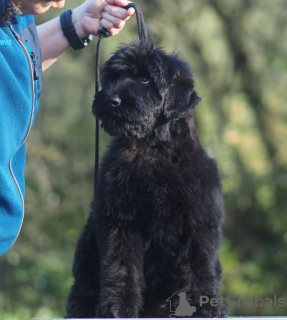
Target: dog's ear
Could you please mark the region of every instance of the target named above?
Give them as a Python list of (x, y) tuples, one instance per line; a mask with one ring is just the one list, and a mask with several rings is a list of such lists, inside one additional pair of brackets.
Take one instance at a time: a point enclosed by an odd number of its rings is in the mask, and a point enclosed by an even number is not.
[(176, 120), (192, 114), (192, 109), (202, 100), (198, 96), (194, 89), (194, 79), (187, 75), (181, 75), (174, 78), (172, 84), (167, 93), (164, 108), (164, 114), (167, 120)]

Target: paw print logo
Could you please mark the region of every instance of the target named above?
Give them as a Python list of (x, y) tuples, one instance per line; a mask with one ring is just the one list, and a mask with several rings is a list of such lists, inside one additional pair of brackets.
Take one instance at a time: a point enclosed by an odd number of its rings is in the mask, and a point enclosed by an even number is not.
[(245, 296), (243, 299), (243, 305), (250, 306), (254, 305), (253, 304), (252, 297)]

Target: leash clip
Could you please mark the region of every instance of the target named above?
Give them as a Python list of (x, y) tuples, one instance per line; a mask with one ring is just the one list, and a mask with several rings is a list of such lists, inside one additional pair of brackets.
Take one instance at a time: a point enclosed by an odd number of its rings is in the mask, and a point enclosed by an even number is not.
[(109, 37), (109, 34), (107, 29), (105, 28), (101, 28), (103, 29), (98, 30), (98, 33), (100, 37), (104, 37), (105, 38)]

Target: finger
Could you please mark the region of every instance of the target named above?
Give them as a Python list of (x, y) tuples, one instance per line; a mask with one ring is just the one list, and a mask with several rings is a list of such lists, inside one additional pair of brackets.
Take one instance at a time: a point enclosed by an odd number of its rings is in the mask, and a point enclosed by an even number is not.
[[(131, 15), (131, 12), (129, 8), (129, 10), (127, 10), (123, 8), (107, 5), (104, 9), (104, 11), (111, 15), (121, 19), (125, 19)], [(134, 10), (132, 7), (131, 9)]]
[(127, 12), (129, 16), (131, 16), (135, 14), (135, 9), (131, 7), (131, 8), (128, 9)]
[(121, 6), (125, 6), (129, 4), (130, 2), (131, 1), (123, 0), (106, 0), (107, 3), (111, 5)]
[(123, 21), (122, 21), (120, 26), (116, 28), (117, 27), (114, 27), (113, 23), (112, 23), (109, 21), (105, 19), (102, 19), (101, 22), (101, 26), (107, 29), (110, 37), (111, 36), (112, 36), (118, 33), (124, 26), (125, 22)]
[[(130, 1), (122, 0), (106, 0), (107, 3), (115, 9), (121, 9), (118, 7), (123, 7), (129, 5), (127, 4), (131, 3)], [(135, 12), (134, 8), (129, 8), (128, 10), (124, 9), (127, 15), (130, 16), (135, 14)]]
[(113, 27), (117, 28), (121, 28), (122, 26), (123, 20), (114, 16), (111, 15), (105, 12), (102, 13), (102, 18), (109, 22), (113, 25)]

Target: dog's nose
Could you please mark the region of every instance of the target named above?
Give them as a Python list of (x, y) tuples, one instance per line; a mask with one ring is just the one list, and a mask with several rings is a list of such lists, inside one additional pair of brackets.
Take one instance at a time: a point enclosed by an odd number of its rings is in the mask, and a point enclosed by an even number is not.
[(120, 105), (121, 101), (121, 100), (118, 95), (115, 95), (111, 96), (107, 96), (105, 99), (105, 103), (111, 106), (116, 107)]

